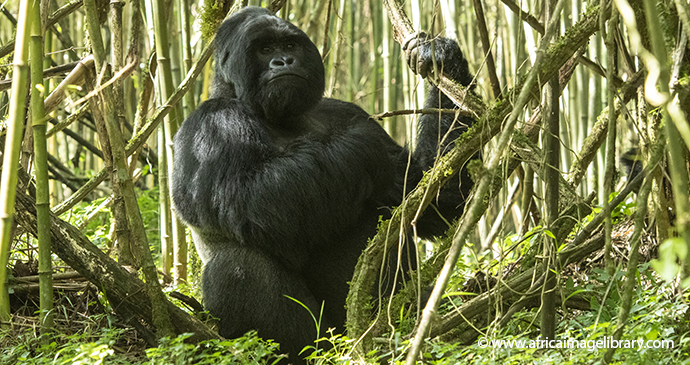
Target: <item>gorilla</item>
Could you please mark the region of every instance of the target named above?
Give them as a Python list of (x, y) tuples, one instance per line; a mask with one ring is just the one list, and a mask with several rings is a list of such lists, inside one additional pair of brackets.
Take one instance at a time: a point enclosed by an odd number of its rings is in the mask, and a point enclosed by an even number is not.
[[(346, 317), (345, 302), (356, 261), (381, 220), (390, 217), (391, 211), (420, 180), (423, 173), (473, 121), (450, 114), (421, 116), (417, 143), (413, 152), (397, 144), (365, 111), (351, 103), (324, 98), (324, 67), (318, 50), (302, 30), (262, 8), (248, 6), (225, 21), (217, 32), (212, 96), (187, 118), (174, 138), (175, 159), (172, 185), (174, 208), (190, 230), (203, 264), (202, 289), (205, 308), (219, 320), (219, 333), (227, 338), (237, 337), (254, 328), (260, 336), (277, 341), (295, 364), (302, 362), (300, 352), (331, 328), (342, 331)], [(441, 235), (452, 220), (460, 215), (473, 182), (463, 169), (453, 187), (444, 188), (417, 225), (417, 233), (422, 238)], [(437, 67), (459, 83), (468, 86), (473, 79), (457, 43), (441, 38), (433, 40)], [(433, 72), (431, 38), (422, 33), (407, 44), (407, 54), (413, 69), (424, 75)], [(434, 86), (430, 87), (426, 108), (455, 108), (454, 104)], [(406, 270), (415, 269), (413, 246), (401, 253)], [(396, 257), (387, 266), (388, 288), (395, 274)]]

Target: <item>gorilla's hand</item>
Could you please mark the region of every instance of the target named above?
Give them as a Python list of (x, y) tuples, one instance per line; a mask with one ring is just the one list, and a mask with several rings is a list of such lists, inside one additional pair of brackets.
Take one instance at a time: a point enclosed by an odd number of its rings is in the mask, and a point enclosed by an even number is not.
[(455, 41), (451, 39), (443, 37), (432, 37), (422, 30), (409, 36), (403, 41), (402, 48), (405, 53), (406, 60), (411, 70), (424, 78), (429, 77), (436, 80), (441, 74), (445, 74), (452, 79), (465, 86), (470, 85), (473, 77), (469, 72), (467, 63), (462, 52)]
[(420, 57), (420, 47), (430, 48), (431, 43), (428, 34), (423, 31), (419, 31), (412, 34), (405, 39), (402, 45), (402, 48), (405, 53), (406, 61), (410, 68), (414, 73), (418, 74), (424, 78), (428, 78), (427, 77), (431, 68), (433, 71), (433, 59), (430, 57), (424, 57), (425, 54), (430, 56), (431, 54), (430, 50), (426, 50), (422, 51), (422, 57)]

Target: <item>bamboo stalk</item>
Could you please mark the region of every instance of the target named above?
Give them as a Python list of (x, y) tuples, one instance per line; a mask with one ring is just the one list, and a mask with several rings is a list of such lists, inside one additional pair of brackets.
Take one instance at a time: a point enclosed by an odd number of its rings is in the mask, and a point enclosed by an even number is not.
[[(153, 11), (154, 28), (158, 69), (157, 74), (161, 98), (164, 100), (169, 98), (175, 91), (171, 66), (171, 55), (168, 45), (169, 39), (165, 7), (160, 5), (158, 0), (149, 0), (149, 4)], [(187, 247), (184, 227), (173, 210), (171, 214), (173, 250), (173, 270), (174, 284), (187, 281)], [(164, 123), (166, 155), (166, 160), (158, 163), (167, 163), (168, 181), (172, 181), (174, 151), (173, 150), (173, 138), (179, 128), (182, 114), (179, 103), (175, 103)]]
[(44, 104), (43, 64), (44, 60), (43, 33), (41, 25), (40, 0), (32, 0), (30, 9), (31, 23), (30, 29), (31, 35), (30, 53), (31, 61), (31, 117), (33, 129), (34, 147), (34, 166), (36, 186), (37, 232), (39, 257), (40, 299), (40, 329), (45, 344), (49, 343), (50, 339), (47, 335), (53, 331), (53, 290), (50, 226), (50, 199), (47, 154), (47, 146), (46, 133), (47, 127)]
[(171, 213), (172, 211), (170, 201), (171, 196), (169, 187), (167, 159), (167, 149), (165, 145), (165, 124), (160, 124), (158, 131), (158, 156), (160, 162), (158, 166), (159, 189), (160, 225), (161, 261), (162, 271), (164, 275), (164, 280), (169, 277), (172, 277), (173, 257), (173, 239)]
[[(110, 8), (109, 13), (110, 45), (112, 68), (112, 73), (119, 73), (124, 66), (123, 61), (122, 23), (122, 8), (125, 4), (119, 0), (114, 0), (109, 3)], [(124, 91), (123, 80), (119, 78), (115, 80), (111, 93), (112, 97), (111, 100), (114, 104), (114, 114), (117, 119), (121, 132), (125, 130), (125, 126), (127, 122), (125, 118)], [(133, 164), (136, 164), (136, 160), (133, 160)]]
[(477, 25), (479, 28), (480, 37), (486, 61), (487, 70), (489, 74), (490, 83), (494, 98), (500, 98), (501, 94), (501, 87), (496, 72), (496, 67), (492, 51), (485, 17), (482, 2), (481, 0), (473, 0), (475, 14), (477, 18)]
[[(545, 129), (542, 136), (544, 148), (544, 162), (542, 166), (545, 186), (544, 202), (545, 224), (551, 235), (543, 234), (543, 253), (542, 266), (546, 276), (541, 294), (541, 316), (540, 333), (546, 339), (555, 339), (556, 321), (556, 283), (557, 279), (554, 273), (556, 270), (558, 241), (553, 233), (557, 228), (557, 222), (559, 215), (559, 202), (560, 168), (560, 143), (559, 139), (560, 129), (560, 109), (559, 104), (560, 96), (559, 75), (554, 75), (544, 87), (544, 111), (542, 116)], [(549, 0), (546, 5), (546, 24), (558, 22), (560, 14), (554, 11), (555, 1)]]
[[(136, 244), (132, 242), (132, 233), (127, 216), (127, 210), (121, 184), (126, 177), (118, 174), (123, 166), (117, 166), (117, 152), (113, 152), (112, 141), (116, 144), (121, 143), (120, 139), (113, 137), (113, 133), (119, 134), (120, 129), (115, 118), (112, 93), (108, 88), (99, 88), (99, 85), (92, 85), (95, 91), (86, 96), (98, 95), (99, 102), (95, 102), (95, 99), (90, 101), (99, 138), (102, 145), (104, 159), (110, 171), (114, 196), (111, 210), (117, 235), (117, 245), (119, 260), (123, 265), (139, 266), (138, 258), (134, 257), (132, 246)], [(110, 81), (111, 75), (107, 65), (105, 49), (102, 39), (97, 5), (95, 0), (85, 0), (84, 5), (87, 28), (91, 42), (96, 70), (105, 81)], [(129, 171), (125, 167), (123, 171)]]
[[(612, 337), (616, 340), (620, 340), (632, 307), (632, 296), (634, 287), (637, 282), (637, 269), (639, 257), (639, 248), (642, 238), (642, 234), (646, 228), (646, 224), (648, 205), (646, 204), (654, 178), (654, 174), (647, 174), (638, 194), (637, 201), (643, 203), (639, 204), (634, 219), (634, 229), (630, 239), (630, 253), (627, 266), (626, 274), (626, 278), (620, 304), (616, 326)], [(664, 153), (664, 148), (665, 138), (663, 132), (653, 147), (653, 152), (647, 165), (655, 170), (659, 169), (658, 165)], [(615, 348), (610, 348), (605, 352), (603, 363), (610, 363), (616, 350)], [(607, 220), (611, 215), (611, 211), (605, 211)]]
[[(390, 32), (390, 26), (387, 20), (386, 8), (380, 6), (380, 12), (382, 27), (382, 52), (381, 56), (383, 68), (382, 92), (382, 107), (383, 111), (387, 112), (392, 110), (392, 106), (395, 105), (395, 100), (393, 97), (393, 86), (392, 82), (393, 76), (391, 72), (393, 61), (392, 63)], [(391, 135), (394, 139), (397, 137), (396, 128), (397, 123), (395, 123), (397, 118), (391, 118), (384, 122), (384, 127), (390, 136)]]
[[(617, 117), (615, 105), (615, 98), (616, 88), (613, 82), (613, 77), (617, 69), (616, 65), (617, 57), (616, 58), (617, 50), (614, 37), (618, 26), (618, 17), (615, 9), (609, 24), (609, 28), (606, 34), (606, 40), (605, 44), (608, 56), (607, 73), (607, 88), (608, 122), (605, 175), (604, 182), (604, 194), (603, 207), (605, 211), (610, 211), (609, 203), (609, 199), (613, 185), (613, 176), (615, 167), (616, 145)], [(605, 220), (605, 246), (604, 257), (605, 265), (609, 275), (613, 275), (615, 268), (612, 256), (613, 245), (612, 240), (612, 236), (613, 224), (611, 215), (608, 215)]]
[(368, 51), (370, 55), (371, 64), (372, 66), (369, 71), (370, 75), (371, 111), (380, 110), (382, 96), (379, 87), (380, 82), (379, 80), (381, 61), (381, 56), (378, 51), (378, 47), (383, 42), (387, 42), (387, 40), (383, 41), (381, 37), (382, 33), (381, 30), (382, 20), (379, 16), (380, 2), (370, 2), (369, 3), (369, 19), (370, 23), (369, 34), (369, 47)]
[[(645, 64), (648, 69), (649, 75), (645, 89), (647, 101), (656, 106), (662, 106), (662, 112), (668, 140), (667, 145), (669, 155), (671, 182), (676, 209), (676, 227), (679, 237), (683, 239), (688, 248), (690, 248), (690, 211), (689, 198), (690, 184), (687, 169), (687, 160), (683, 142), (685, 142), (685, 147), (690, 147), (690, 129), (686, 120), (679, 110), (677, 99), (670, 96), (670, 71), (659, 12), (654, 1), (643, 0), (647, 22), (647, 28), (650, 35), (652, 55), (645, 58)], [(690, 256), (686, 256), (683, 265), (682, 278), (690, 277)], [(656, 90), (652, 82), (656, 84), (660, 93), (655, 99)], [(655, 75), (658, 79), (654, 80)]]
[(7, 270), (6, 270), (12, 238), (11, 233), (13, 222), (14, 205), (18, 180), (17, 176), (25, 116), (25, 102), (29, 77), (28, 52), (28, 44), (27, 40), (29, 33), (31, 20), (28, 15), (31, 6), (29, 0), (22, 0), (20, 4), (13, 64), (13, 72), (14, 78), (11, 90), (7, 137), (3, 157), (2, 173), (0, 181), (0, 312), (1, 326), (6, 327), (11, 319), (10, 314), (9, 294), (6, 286)]
[(340, 67), (338, 60), (339, 60), (340, 47), (342, 42), (343, 42), (342, 37), (344, 25), (343, 24), (343, 16), (345, 5), (345, 0), (340, 0), (340, 4), (336, 11), (335, 29), (336, 38), (331, 49), (330, 62), (327, 72), (329, 73), (329, 81), (326, 93), (327, 96), (332, 97), (335, 91), (337, 83), (338, 68)]
[[(191, 40), (191, 23), (190, 16), (191, 12), (189, 0), (179, 0), (180, 16), (182, 40), (183, 64), (184, 67), (183, 72), (186, 74), (191, 69), (193, 62)], [(183, 112), (185, 118), (194, 110), (196, 109), (195, 97), (194, 93), (187, 93), (184, 99), (185, 103)]]
[[(113, 191), (113, 206), (119, 209), (113, 213), (120, 215), (114, 220), (129, 232), (121, 232), (118, 227), (118, 241), (124, 235), (128, 239), (134, 254), (134, 263), (140, 265), (144, 275), (148, 296), (150, 297), (153, 309), (153, 322), (157, 329), (156, 335), (160, 338), (173, 335), (174, 332), (165, 298), (160, 286), (155, 265), (152, 258), (136, 196), (132, 179), (127, 164), (127, 152), (115, 109), (111, 89), (105, 88), (99, 92), (100, 102), (98, 106), (102, 107), (102, 111), (106, 132), (98, 131), (102, 142), (110, 144), (112, 157), (112, 170), (111, 174)], [(100, 26), (97, 15), (95, 0), (85, 0), (85, 6), (89, 32), (92, 37), (92, 43), (97, 70), (105, 70), (104, 78), (109, 79), (110, 75), (105, 64), (105, 55), (103, 45), (100, 39)]]

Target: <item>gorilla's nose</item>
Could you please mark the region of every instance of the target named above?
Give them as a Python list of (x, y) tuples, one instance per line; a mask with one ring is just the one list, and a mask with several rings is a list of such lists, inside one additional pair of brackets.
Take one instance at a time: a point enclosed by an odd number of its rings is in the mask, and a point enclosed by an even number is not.
[(280, 56), (272, 59), (270, 63), (270, 66), (272, 69), (285, 67), (293, 64), (294, 63), (294, 59), (293, 57), (285, 56)]

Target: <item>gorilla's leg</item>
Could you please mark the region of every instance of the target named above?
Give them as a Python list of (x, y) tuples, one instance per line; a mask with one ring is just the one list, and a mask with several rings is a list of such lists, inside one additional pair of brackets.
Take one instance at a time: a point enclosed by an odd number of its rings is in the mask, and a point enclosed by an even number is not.
[(279, 343), (281, 352), (289, 353), (291, 362), (301, 363), (300, 351), (306, 346), (314, 343), (317, 338), (316, 326), (311, 316), (303, 306), (288, 297), (294, 298), (308, 307), (318, 319), (320, 306), (298, 275), (285, 269), (282, 265), (259, 251), (250, 248), (234, 246), (218, 253), (205, 266), (202, 282), (205, 308), (214, 316), (220, 319), (220, 334), (227, 338), (238, 338), (251, 329), (255, 329), (261, 337), (274, 340)]

